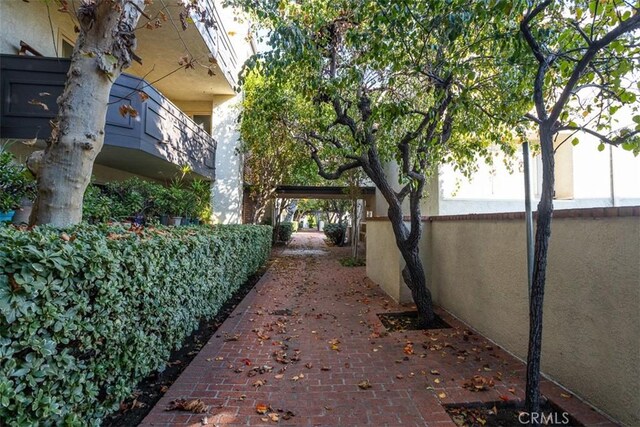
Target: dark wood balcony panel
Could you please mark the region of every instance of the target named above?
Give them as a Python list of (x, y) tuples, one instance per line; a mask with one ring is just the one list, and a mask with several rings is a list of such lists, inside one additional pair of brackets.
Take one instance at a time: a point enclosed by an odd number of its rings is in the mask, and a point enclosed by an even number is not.
[[(197, 174), (214, 179), (214, 170), (216, 143), (213, 138), (152, 86), (140, 78), (123, 73), (114, 84), (110, 94), (110, 102), (106, 119), (105, 146), (139, 150), (179, 166), (187, 165)], [(70, 62), (64, 59), (0, 55), (1, 85), (0, 138), (47, 139), (51, 132), (49, 121), (55, 117), (58, 109), (56, 100), (63, 90)], [(138, 117), (121, 116), (118, 109), (124, 102), (138, 111)], [(149, 95), (143, 103), (140, 91)], [(48, 108), (43, 107), (39, 102), (44, 103)]]

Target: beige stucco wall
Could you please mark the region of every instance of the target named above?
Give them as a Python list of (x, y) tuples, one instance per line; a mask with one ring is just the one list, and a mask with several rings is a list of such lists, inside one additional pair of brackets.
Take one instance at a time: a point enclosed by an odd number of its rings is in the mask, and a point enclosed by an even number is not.
[[(640, 267), (640, 216), (603, 218), (554, 218), (549, 255), (544, 312), (542, 370), (549, 376), (616, 419), (628, 425), (640, 425)], [(509, 351), (522, 358), (526, 357), (528, 326), (527, 288), (524, 225), (522, 220), (459, 220), (427, 222), (422, 242), (427, 242), (422, 253), (428, 272), (428, 282), (437, 303)], [(397, 251), (391, 244), (389, 222), (372, 221), (367, 223), (367, 272), (374, 281), (384, 280), (386, 288), (393, 288), (392, 279), (381, 274), (387, 263), (398, 264)], [(390, 256), (380, 246), (387, 246)]]
[(399, 251), (395, 250), (389, 250), (389, 246), (395, 241), (394, 235), (389, 221), (367, 221), (366, 225), (367, 233), (366, 264), (367, 276), (376, 283), (392, 298), (398, 303), (401, 299), (401, 293), (406, 293), (408, 290), (402, 280), (401, 271), (403, 265)]
[[(378, 285), (395, 301), (401, 304), (412, 303), (411, 292), (402, 279), (402, 273), (405, 263), (396, 247), (395, 237), (389, 220), (369, 219), (366, 223), (367, 236), (366, 241), (366, 266), (367, 276)], [(419, 244), (421, 253), (427, 253), (428, 239), (424, 238), (424, 233), (428, 233), (428, 228), (423, 225), (423, 238)], [(408, 222), (404, 224), (410, 229), (410, 225)]]
[(0, 21), (2, 29), (0, 33), (0, 53), (11, 54), (18, 54), (20, 40), (27, 43), (42, 54), (46, 56), (56, 57), (56, 48), (60, 55), (61, 43), (61, 37), (65, 36), (74, 42), (76, 36), (73, 30), (74, 25), (70, 15), (56, 11), (59, 6), (52, 2), (49, 7), (52, 24), (50, 27), (46, 4), (42, 1), (25, 2), (17, 0), (0, 0)]

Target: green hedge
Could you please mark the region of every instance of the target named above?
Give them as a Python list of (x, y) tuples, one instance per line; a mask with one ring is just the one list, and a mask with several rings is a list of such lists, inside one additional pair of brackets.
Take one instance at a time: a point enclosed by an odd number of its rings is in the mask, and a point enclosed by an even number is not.
[(10, 227), (0, 227), (0, 420), (10, 425), (99, 425), (102, 417), (117, 408), (119, 402), (129, 394), (138, 381), (154, 371), (163, 368), (172, 350), (180, 346), (182, 340), (193, 331), (202, 317), (211, 317), (237, 288), (267, 260), (273, 231), (267, 226), (229, 226), (166, 228), (134, 232), (119, 227), (82, 225), (64, 232), (49, 227), (39, 227), (30, 232), (20, 231)]
[(330, 240), (334, 244), (338, 246), (342, 246), (344, 242), (346, 231), (346, 225), (342, 224), (326, 224), (324, 228), (324, 233)]
[(277, 231), (276, 236), (276, 241), (288, 242), (291, 238), (294, 231), (294, 226), (292, 222), (283, 222), (278, 224), (276, 228)]

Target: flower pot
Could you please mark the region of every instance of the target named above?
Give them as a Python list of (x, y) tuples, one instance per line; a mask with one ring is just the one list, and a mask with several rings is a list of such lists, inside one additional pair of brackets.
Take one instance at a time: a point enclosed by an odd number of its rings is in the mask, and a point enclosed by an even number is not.
[(6, 212), (0, 212), (0, 222), (10, 222), (12, 219), (15, 213), (15, 211), (8, 211)]
[(169, 215), (164, 214), (160, 216), (160, 224), (163, 225), (169, 225), (169, 219), (170, 219)]
[(169, 225), (179, 226), (181, 225), (182, 217), (173, 217), (173, 216), (169, 218)]

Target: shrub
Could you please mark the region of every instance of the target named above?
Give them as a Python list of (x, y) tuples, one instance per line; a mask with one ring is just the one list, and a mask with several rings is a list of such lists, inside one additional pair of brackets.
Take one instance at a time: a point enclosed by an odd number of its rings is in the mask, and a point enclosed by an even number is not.
[(136, 217), (145, 217), (148, 223), (154, 218), (162, 215), (183, 216), (200, 219), (205, 222), (209, 221), (211, 214), (210, 191), (210, 182), (197, 179), (189, 183), (178, 180), (174, 180), (169, 187), (135, 177), (122, 181), (111, 182), (102, 187), (92, 185), (88, 186), (84, 196), (83, 217), (87, 222), (98, 223), (113, 220), (120, 221)]
[(277, 230), (276, 237), (278, 241), (288, 242), (291, 238), (293, 233), (293, 223), (289, 222), (281, 222), (276, 228)]
[(0, 227), (0, 417), (6, 425), (99, 425), (102, 417), (116, 409), (140, 379), (164, 367), (169, 355), (198, 324), (200, 318), (213, 316), (224, 302), (268, 257), (271, 240), (271, 228), (262, 226), (221, 226), (190, 228), (127, 229), (117, 226), (83, 224), (63, 231), (49, 227), (37, 227), (30, 231), (23, 231), (10, 227)]
[(342, 246), (345, 238), (346, 230), (346, 225), (342, 224), (327, 224), (324, 228), (324, 232), (328, 239), (334, 244), (338, 246)]
[(366, 260), (362, 258), (359, 258), (348, 257), (344, 258), (341, 258), (339, 261), (342, 266), (349, 267), (355, 267), (366, 266)]
[(3, 146), (0, 146), (0, 212), (5, 212), (10, 211), (18, 207), (22, 198), (26, 197), (31, 199), (35, 198), (35, 182), (31, 174), (24, 165), (17, 163), (14, 155)]
[(85, 192), (83, 202), (83, 220), (92, 223), (103, 223), (112, 219), (112, 200), (97, 186), (93, 185), (89, 185)]

